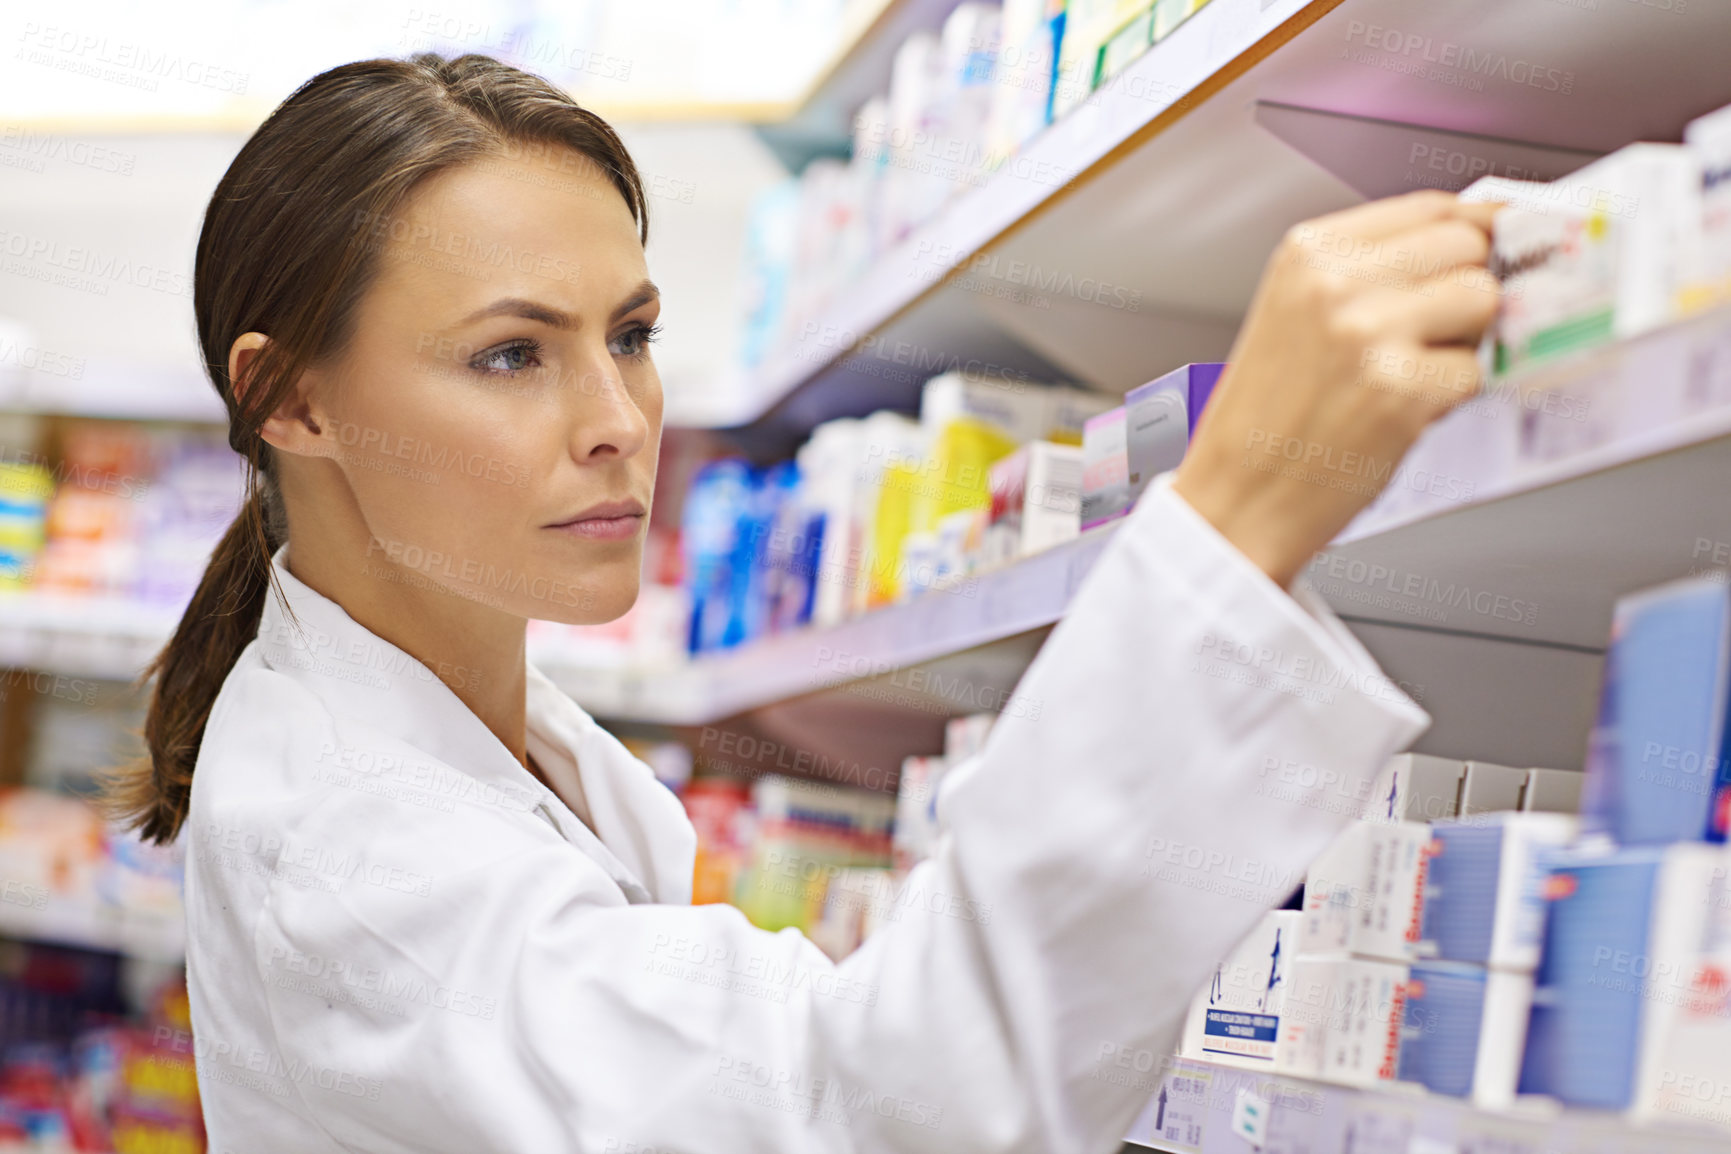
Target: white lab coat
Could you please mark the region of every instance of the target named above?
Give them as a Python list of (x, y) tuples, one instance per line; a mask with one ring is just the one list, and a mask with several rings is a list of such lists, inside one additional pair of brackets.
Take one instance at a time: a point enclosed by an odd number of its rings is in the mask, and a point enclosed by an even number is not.
[(212, 1152), (658, 1152), (1025, 1151), (1052, 1154), (1113, 1150), (1153, 1091), (1193, 990), (1351, 815), (1376, 769), (1429, 723), (1322, 604), (1304, 589), (1288, 597), (1174, 493), (1163, 476), (1125, 522), (1024, 678), (982, 752), (944, 782), (937, 849), (865, 947), (837, 966), (795, 931), (763, 932), (730, 906), (689, 906), (695, 836), (678, 803), (644, 766), (533, 667), (528, 670), (528, 747), (564, 795), (549, 794), (436, 676), (275, 564), (299, 631), (273, 599), (214, 705), (195, 772), (187, 834), (188, 975), (198, 1076)]

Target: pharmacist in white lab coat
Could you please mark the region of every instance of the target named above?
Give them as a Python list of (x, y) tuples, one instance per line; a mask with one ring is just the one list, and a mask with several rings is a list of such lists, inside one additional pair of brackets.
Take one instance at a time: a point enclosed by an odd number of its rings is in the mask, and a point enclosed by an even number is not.
[(425, 58), (344, 66), (305, 85), (247, 143), (213, 196), (199, 245), (194, 309), (212, 378), (231, 410), (231, 442), (259, 466), (249, 501), (157, 667), (148, 766), (117, 781), (115, 798), (150, 836), (186, 842), (191, 1035), (213, 1152), (447, 1151), (1110, 1151), (1152, 1093), (1191, 994), (1347, 818), (1309, 766), (1367, 778), (1428, 723), (1298, 577), (1307, 562), (1372, 496), (1370, 463), (1397, 459), (1426, 424), (1477, 387), (1471, 347), (1495, 309), (1495, 288), (1480, 281), (1489, 211), (1434, 193), (1366, 206), (1294, 230), (1276, 254), (1185, 467), (1155, 482), (1117, 534), (1016, 691), (1041, 708), (1001, 718), (980, 755), (951, 774), (938, 801), (944, 835), (869, 943), (838, 966), (796, 932), (764, 933), (728, 906), (690, 907), (695, 836), (677, 801), (616, 741), (523, 659), (524, 619), (604, 622), (635, 598), (661, 422), (660, 387), (648, 354), (660, 301), (645, 272), (642, 186), (612, 131), (550, 87), (488, 60)]

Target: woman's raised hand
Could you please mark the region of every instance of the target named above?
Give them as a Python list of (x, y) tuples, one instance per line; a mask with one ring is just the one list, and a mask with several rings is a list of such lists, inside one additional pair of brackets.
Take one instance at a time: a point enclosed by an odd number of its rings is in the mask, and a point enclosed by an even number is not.
[(1173, 484), (1177, 491), (1230, 541), (1283, 587), (1387, 484), (1400, 460), (1426, 426), (1477, 391), (1481, 380), (1475, 348), (1495, 314), (1501, 290), (1486, 269), (1491, 221), (1499, 205), (1462, 203), (1452, 194), (1429, 191), (1378, 201), (1292, 227), (1270, 260), (1229, 359)]

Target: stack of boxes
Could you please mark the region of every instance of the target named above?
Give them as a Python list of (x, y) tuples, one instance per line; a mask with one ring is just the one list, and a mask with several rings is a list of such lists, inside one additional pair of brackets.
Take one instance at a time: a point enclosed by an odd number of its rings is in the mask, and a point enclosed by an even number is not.
[(1597, 721), (1583, 774), (1407, 754), (1392, 760), (1372, 787), (1366, 814), (1316, 859), (1307, 875), (1302, 910), (1271, 912), (1196, 998), (1179, 1056), (1356, 1086), (1402, 1081), (1496, 1110), (1524, 1095), (1542, 1095), (1572, 1107), (1624, 1111), (1636, 1119), (1731, 1124), (1731, 854), (1724, 843), (1731, 820), (1731, 588), (1710, 579), (1689, 579), (1622, 598), (1617, 607)]
[(1555, 862), (1547, 882), (1549, 924), (1520, 1088), (1579, 1106), (1629, 1110), (1638, 1117), (1713, 1117), (1714, 1087), (1731, 1086), (1731, 951), (1727, 951), (1726, 832), (1731, 810), (1731, 783), (1726, 772), (1727, 696), (1731, 689), (1731, 590), (1717, 581), (1693, 578), (1624, 597), (1616, 608), (1599, 714), (1589, 747), (1580, 847)]
[(1348, 828), (1311, 864), (1299, 910), (1272, 911), (1222, 965), (1192, 1005), (1179, 1055), (1357, 1087), (1404, 1079), (1488, 1105), (1513, 1098), (1542, 923), (1540, 850), (1562, 845), (1576, 833), (1575, 816), (1546, 810), (1574, 808), (1579, 772), (1523, 768), (1405, 753), (1390, 762), (1372, 784), (1363, 819)]

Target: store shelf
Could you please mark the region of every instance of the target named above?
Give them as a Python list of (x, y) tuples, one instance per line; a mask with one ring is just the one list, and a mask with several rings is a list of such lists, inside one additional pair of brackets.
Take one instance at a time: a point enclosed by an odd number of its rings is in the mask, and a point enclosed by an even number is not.
[[(1309, 572), (1311, 582), (1349, 622), (1413, 627), (1457, 636), (1493, 638), (1596, 654), (1604, 648), (1615, 598), (1635, 589), (1695, 573), (1722, 573), (1731, 562), (1731, 504), (1723, 496), (1731, 476), (1731, 311), (1717, 312), (1505, 382), (1505, 398), (1494, 420), (1521, 426), (1507, 433), (1528, 439), (1527, 457), (1505, 475), (1460, 477), (1469, 500), (1401, 512), (1382, 502), (1353, 524)], [(1070, 543), (978, 577), (962, 590), (936, 590), (835, 627), (776, 635), (660, 673), (584, 674), (545, 654), (539, 664), (593, 714), (619, 719), (694, 726), (854, 680), (890, 674), (1057, 622), (1114, 530), (1108, 525)], [(1567, 439), (1535, 418), (1548, 398), (1563, 397), (1590, 417), (1570, 424)], [(1487, 437), (1494, 419), (1464, 412), (1451, 420), (1486, 421)]]
[(1614, 1114), (1563, 1109), (1552, 1100), (1522, 1099), (1507, 1113), (1476, 1109), (1461, 1100), (1430, 1094), (1416, 1086), (1358, 1089), (1181, 1059), (1142, 1075), (1134, 1069), (1104, 1069), (1101, 1077), (1147, 1079), (1152, 1102), (1127, 1139), (1134, 1146), (1178, 1153), (1249, 1151), (1254, 1148), (1232, 1130), (1233, 1113), (1241, 1091), (1267, 1104), (1267, 1131), (1261, 1150), (1409, 1154), (1537, 1154), (1553, 1150), (1597, 1154), (1686, 1154), (1726, 1150), (1731, 1134), (1688, 1119), (1638, 1124)]
[[(1451, 180), (1412, 158), (1411, 145), (1440, 131), (1463, 135), (1462, 150), (1496, 156), (1507, 142), (1567, 149), (1585, 157), (1640, 139), (1676, 139), (1687, 119), (1731, 101), (1731, 80), (1713, 47), (1731, 38), (1731, 6), (1608, 4), (1577, 8), (1547, 0), (1459, 0), (1448, 5), (1414, 5), (1406, 0), (1214, 0), (1090, 101), (1052, 126), (981, 187), (968, 190), (874, 265), (796, 339), (752, 372), (720, 380), (705, 405), (671, 415), (679, 423), (737, 428), (739, 434), (786, 442), (825, 418), (913, 405), (923, 378), (952, 364), (970, 362), (1126, 389), (1174, 363), (1218, 357), (1228, 345), (1269, 252), (1287, 226), (1358, 201), (1361, 192), (1287, 144), (1258, 121), (1259, 103), (1379, 119), (1398, 130), (1376, 136), (1386, 193)], [(1063, 277), (1113, 286), (1137, 307), (1109, 307), (1062, 288)], [(1477, 70), (1434, 64), (1469, 51)]]
[(114, 907), (100, 907), (54, 898), (43, 908), (0, 902), (0, 937), (116, 953), (148, 961), (174, 963), (185, 957), (184, 918), (152, 917)]
[(1101, 553), (1116, 527), (1108, 525), (1075, 540), (952, 588), (939, 588), (831, 628), (801, 630), (767, 637), (729, 652), (703, 656), (672, 671), (593, 674), (542, 657), (539, 667), (592, 713), (606, 717), (676, 725), (698, 725), (872, 675), (883, 675), (1051, 624), (1061, 616), (1074, 591)]
[(136, 677), (173, 633), (183, 611), (182, 607), (143, 603), (125, 597), (85, 597), (34, 592), (0, 594), (0, 666), (47, 671), (74, 677), (126, 680)]

